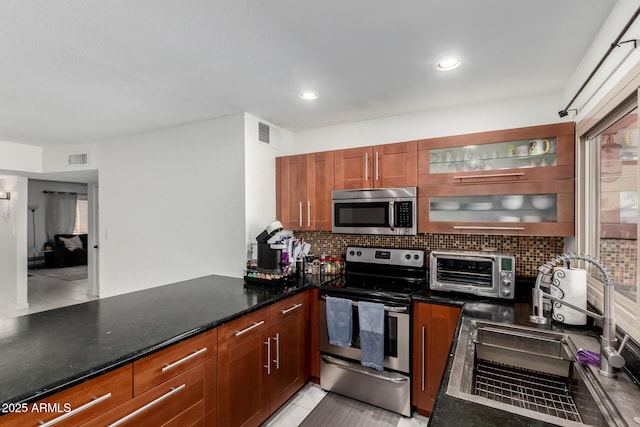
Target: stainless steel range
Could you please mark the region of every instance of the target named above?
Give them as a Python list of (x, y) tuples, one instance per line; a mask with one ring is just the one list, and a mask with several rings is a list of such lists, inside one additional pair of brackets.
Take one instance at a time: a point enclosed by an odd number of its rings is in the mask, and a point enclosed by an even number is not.
[[(410, 345), (411, 327), (411, 297), (416, 291), (427, 287), (426, 255), (424, 250), (359, 247), (347, 247), (345, 271), (342, 279), (320, 288), (319, 315), (319, 346), (321, 354), (321, 369), (320, 384), (322, 388), (396, 412), (410, 417), (411, 369)], [(363, 301), (382, 303), (384, 307), (384, 349), (383, 370), (361, 366), (360, 331), (358, 304)], [(351, 300), (352, 312), (352, 341), (350, 346), (344, 347), (330, 344), (326, 312), (326, 296)]]

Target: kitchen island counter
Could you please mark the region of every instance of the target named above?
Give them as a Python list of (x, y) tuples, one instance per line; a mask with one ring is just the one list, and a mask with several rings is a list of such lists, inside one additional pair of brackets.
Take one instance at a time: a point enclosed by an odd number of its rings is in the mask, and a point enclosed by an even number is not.
[(0, 321), (0, 404), (17, 403), (29, 403), (117, 368), (159, 350), (262, 308), (319, 284), (308, 280), (286, 283), (283, 287), (273, 288), (246, 285), (241, 278), (212, 275), (181, 282)]

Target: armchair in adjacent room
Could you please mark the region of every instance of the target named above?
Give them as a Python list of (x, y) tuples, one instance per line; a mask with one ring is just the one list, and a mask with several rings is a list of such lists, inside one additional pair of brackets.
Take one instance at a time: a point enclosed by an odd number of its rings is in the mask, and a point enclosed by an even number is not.
[(58, 234), (54, 236), (53, 247), (53, 268), (87, 265), (88, 254), (87, 243), (87, 234), (74, 235), (70, 234)]

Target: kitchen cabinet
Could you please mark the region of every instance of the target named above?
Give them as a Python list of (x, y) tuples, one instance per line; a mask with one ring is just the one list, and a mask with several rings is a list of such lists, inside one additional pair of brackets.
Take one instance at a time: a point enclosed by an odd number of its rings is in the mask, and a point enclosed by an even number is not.
[(458, 307), (416, 302), (414, 306), (413, 337), (413, 352), (412, 405), (417, 407), (420, 414), (428, 416), (432, 409), (446, 365), (447, 359), (461, 311)]
[(331, 194), (334, 184), (334, 152), (321, 152), (308, 154), (276, 158), (276, 215), (287, 230), (331, 230)]
[(308, 377), (306, 321), (309, 292), (305, 292), (286, 299), (269, 307), (248, 315), (222, 326), (219, 333), (218, 382), (218, 426), (258, 426), (303, 386)]
[(572, 236), (575, 225), (574, 197), (575, 190), (574, 173), (574, 123), (557, 124), (430, 139), (418, 141), (419, 219), (418, 232)]
[(269, 359), (271, 374), (269, 378), (269, 391), (270, 413), (274, 412), (299, 390), (304, 386), (309, 375), (308, 353), (307, 349), (309, 336), (307, 328), (309, 324), (308, 320), (309, 292), (305, 292), (282, 301), (271, 306), (269, 315), (270, 321), (269, 336), (271, 353)]
[(310, 330), (309, 334), (310, 338), (310, 353), (309, 357), (310, 363), (310, 375), (315, 382), (319, 383), (320, 373), (320, 361), (319, 338), (319, 291), (318, 287), (311, 290), (309, 309), (308, 313), (309, 315), (309, 326)]
[(0, 424), (9, 427), (14, 427), (36, 426), (48, 422), (53, 424), (53, 420), (57, 419), (56, 426), (76, 426), (84, 423), (132, 399), (132, 365), (125, 366), (52, 395), (37, 402), (14, 408), (10, 408), (12, 413), (1, 417)]
[(90, 427), (96, 427), (108, 425), (127, 426), (154, 426), (177, 425), (191, 425), (198, 421), (203, 421), (207, 404), (204, 398), (204, 392), (206, 377), (204, 364), (199, 364), (142, 393), (126, 403), (114, 409), (91, 420), (82, 426)]
[(347, 149), (335, 151), (335, 189), (351, 189), (417, 186), (417, 141), (405, 142)]
[(50, 422), (57, 417), (63, 417), (55, 426), (101, 426), (114, 424), (124, 426), (192, 425), (200, 421), (207, 426), (215, 426), (216, 413), (217, 339), (217, 330), (214, 329), (146, 357), (120, 368), (37, 402), (35, 409), (47, 404), (49, 409), (39, 413), (32, 410), (25, 414), (13, 414), (2, 418), (2, 425), (19, 426), (38, 425), (42, 422)]
[(89, 421), (85, 426), (101, 426), (114, 424), (121, 426), (144, 426), (192, 425), (198, 422), (207, 426), (215, 426), (216, 413), (217, 345), (217, 330), (213, 329), (148, 356), (133, 362), (133, 399), (120, 406)]

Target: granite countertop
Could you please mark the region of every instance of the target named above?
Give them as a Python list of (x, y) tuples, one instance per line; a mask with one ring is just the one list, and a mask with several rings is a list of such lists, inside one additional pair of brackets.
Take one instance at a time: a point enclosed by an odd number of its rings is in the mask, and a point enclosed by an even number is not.
[(278, 289), (246, 285), (243, 279), (212, 275), (181, 282), (0, 321), (0, 403), (29, 403), (131, 362), (153, 352), (225, 323), (319, 284), (309, 280), (290, 281)]

